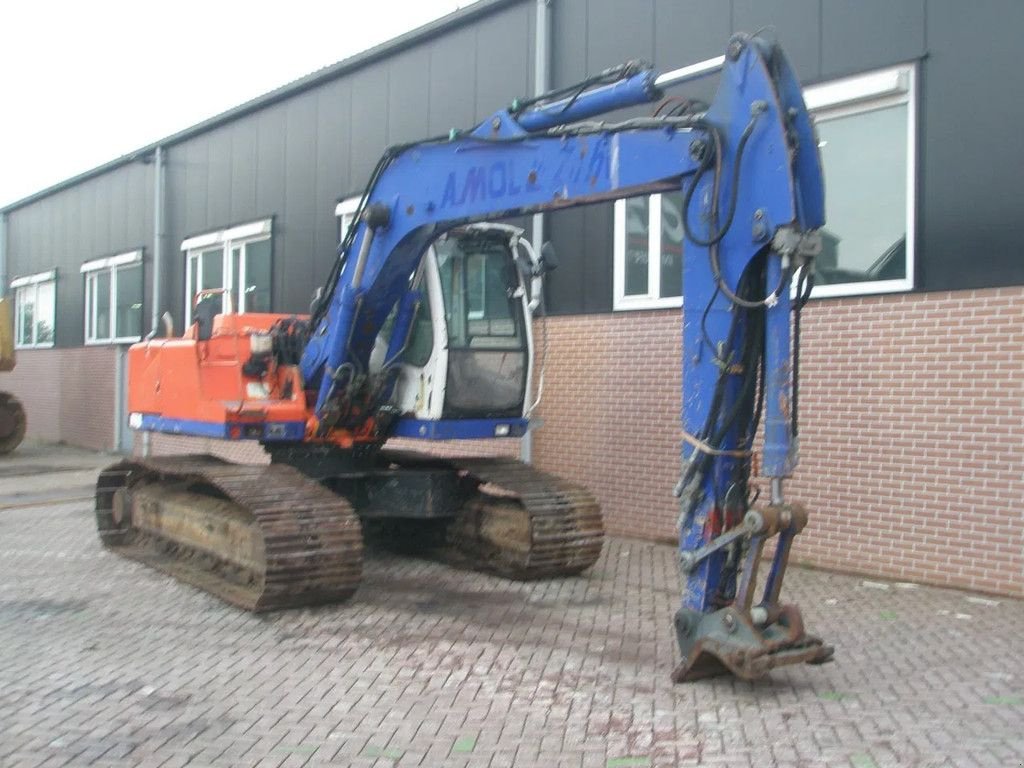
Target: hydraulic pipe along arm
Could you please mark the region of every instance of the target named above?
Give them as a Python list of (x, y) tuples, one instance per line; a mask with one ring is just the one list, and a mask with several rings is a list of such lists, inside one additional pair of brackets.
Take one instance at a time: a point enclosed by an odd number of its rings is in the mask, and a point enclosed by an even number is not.
[[(309, 340), (300, 363), (306, 389), (316, 391), (315, 435), (364, 428), (376, 411), (370, 391), (386, 398), (387, 384), (373, 381), (368, 363), (375, 337), (394, 306), (402, 300), (423, 253), (437, 236), (459, 225), (681, 189), (684, 201), (682, 454), (679, 525), (683, 596), (675, 627), (683, 658), (675, 679), (691, 679), (728, 670), (749, 679), (779, 664), (828, 661), (832, 650), (804, 632), (797, 609), (777, 602), (792, 540), (807, 520), (802, 508), (785, 505), (781, 485), (797, 464), (790, 319), (807, 297), (790, 298), (790, 285), (797, 272), (806, 287), (824, 216), (823, 182), (815, 135), (797, 80), (779, 47), (760, 38), (737, 35), (722, 57), (660, 76), (638, 63), (629, 63), (576, 86), (499, 111), (471, 131), (392, 148), (378, 164), (359, 208), (360, 224), (350, 230), (325, 292), (312, 314)], [(720, 69), (722, 82), (708, 109), (611, 123), (591, 122), (600, 113), (661, 99), (661, 87)], [(763, 472), (771, 483), (770, 505), (753, 514), (752, 450), (763, 412), (764, 425)], [(754, 606), (752, 592), (766, 539), (779, 537), (761, 601)], [(417, 302), (401, 301), (387, 358), (398, 356)]]

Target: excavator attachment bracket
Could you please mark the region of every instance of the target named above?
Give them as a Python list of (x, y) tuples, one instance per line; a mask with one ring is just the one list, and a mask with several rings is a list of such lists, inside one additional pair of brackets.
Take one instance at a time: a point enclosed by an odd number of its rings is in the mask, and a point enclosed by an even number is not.
[(775, 621), (757, 627), (750, 614), (731, 606), (707, 615), (683, 607), (677, 612), (674, 623), (678, 643), (685, 660), (672, 672), (673, 683), (687, 682), (728, 673), (745, 680), (754, 680), (762, 677), (775, 667), (801, 663), (820, 664), (831, 660), (834, 649), (815, 636), (804, 633), (801, 615), (796, 606), (781, 606), (776, 612)]

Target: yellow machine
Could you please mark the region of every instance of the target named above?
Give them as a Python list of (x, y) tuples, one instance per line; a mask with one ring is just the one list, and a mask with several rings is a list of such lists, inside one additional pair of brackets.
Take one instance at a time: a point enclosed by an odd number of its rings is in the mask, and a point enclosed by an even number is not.
[[(20, 402), (13, 394), (0, 391), (0, 454), (11, 453), (21, 442), (26, 432), (26, 414)], [(0, 298), (0, 372), (12, 371), (16, 361), (14, 347), (13, 319), (10, 299)]]

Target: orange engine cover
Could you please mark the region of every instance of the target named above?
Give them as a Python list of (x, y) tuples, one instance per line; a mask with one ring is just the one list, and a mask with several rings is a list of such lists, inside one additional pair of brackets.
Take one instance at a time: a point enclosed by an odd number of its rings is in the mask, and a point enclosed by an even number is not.
[(132, 345), (128, 353), (128, 406), (132, 426), (146, 430), (231, 439), (301, 440), (306, 436), (310, 415), (297, 366), (277, 366), (270, 360), (263, 371), (250, 375), (242, 369), (252, 356), (253, 336), (264, 336), (277, 320), (292, 315), (250, 313), (218, 315), (214, 318), (211, 337), (200, 341), (194, 324), (182, 338), (149, 340)]

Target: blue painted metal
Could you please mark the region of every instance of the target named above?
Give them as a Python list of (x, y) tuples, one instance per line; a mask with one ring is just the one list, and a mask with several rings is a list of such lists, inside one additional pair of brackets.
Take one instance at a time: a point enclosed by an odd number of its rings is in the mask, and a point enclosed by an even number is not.
[[(734, 289), (746, 264), (763, 248), (763, 235), (756, 230), (758, 221), (794, 226), (803, 232), (818, 228), (823, 222), (823, 188), (816, 144), (798, 84), (780, 52), (767, 50), (761, 40), (751, 40), (737, 61), (727, 62), (709, 118), (725, 130), (725, 146), (734, 150), (755, 109), (762, 109), (743, 156), (735, 217), (720, 244), (722, 276)], [(708, 349), (701, 324), (707, 305), (712, 305), (703, 326), (714, 345), (727, 340), (734, 313), (733, 305), (716, 287), (707, 249), (689, 240), (684, 244), (683, 355), (683, 429), (697, 436), (705, 424), (720, 371), (713, 349)], [(789, 473), (792, 441), (788, 416), (790, 389), (790, 293), (787, 285), (774, 305), (765, 310), (766, 336), (765, 378), (766, 436), (765, 466), (770, 476), (781, 477)], [(720, 534), (737, 458), (717, 455), (700, 483), (701, 499), (680, 533), (680, 550), (692, 552)], [(716, 600), (733, 592), (736, 578), (725, 569), (726, 550), (708, 556), (689, 574), (684, 588), (683, 607), (704, 612), (717, 608)], [(693, 200), (701, 203), (701, 211), (687, 211), (692, 223), (709, 208), (711, 178), (704, 178)], [(777, 286), (782, 267), (779, 254), (768, 252), (766, 292)], [(722, 200), (730, 199), (733, 155), (724, 159)], [(727, 412), (736, 399), (739, 374), (727, 389), (721, 412)], [(727, 451), (742, 448), (735, 434), (729, 434), (718, 447)], [(787, 139), (787, 128), (796, 125), (797, 156), (789, 163), (792, 144)], [(685, 444), (684, 457), (697, 457), (696, 450)], [(742, 340), (742, 330), (731, 346), (738, 349)], [(696, 233), (705, 240), (709, 233)]]
[[(435, 440), (464, 439), (481, 439), (501, 437), (511, 437), (518, 438), (526, 434), (530, 420), (523, 418), (499, 419), (453, 419), (427, 420), (404, 418), (396, 421), (391, 436)], [(506, 434), (500, 435), (495, 432), (501, 426), (508, 430)]]
[[(779, 300), (779, 304), (768, 310), (766, 320), (766, 345), (764, 363), (766, 375), (765, 429), (762, 469), (766, 476), (776, 478), (788, 477), (794, 468), (796, 459), (792, 438), (789, 404), (791, 400), (790, 291), (785, 290)], [(770, 258), (767, 267), (767, 284), (773, 286), (779, 283), (781, 271), (779, 258)]]
[[(659, 128), (566, 137), (532, 136), (525, 140), (479, 141), (470, 137), (447, 143), (422, 145), (399, 155), (383, 173), (368, 202), (387, 205), (391, 212), (391, 224), (374, 235), (361, 285), (352, 286), (357, 255), (368, 227), (361, 221), (325, 318), (321, 321), (303, 355), (300, 368), (307, 384), (318, 389), (317, 416), (322, 416), (333, 392), (331, 376), (346, 363), (365, 372), (375, 336), (395, 303), (407, 289), (409, 278), (426, 248), (439, 234), (457, 225), (597, 201), (674, 189), (683, 175), (695, 167), (688, 154), (690, 132)], [(359, 332), (354, 334), (357, 307)]]
[[(336, 393), (333, 380), (366, 371), (374, 339), (390, 310), (407, 291), (409, 278), (431, 240), (454, 226), (656, 192), (688, 188), (697, 165), (690, 155), (691, 141), (698, 138), (713, 146), (708, 124), (716, 126), (722, 139), (719, 199), (722, 213), (735, 193), (735, 214), (719, 245), (721, 279), (734, 291), (746, 266), (766, 252), (766, 292), (772, 290), (787, 267), (768, 245), (779, 227), (805, 232), (819, 228), (824, 220), (823, 186), (816, 142), (797, 81), (779, 49), (753, 37), (737, 47), (723, 68), (719, 90), (703, 125), (686, 128), (663, 123), (580, 134), (553, 135), (543, 132), (554, 126), (651, 98), (649, 72), (582, 95), (573, 104), (550, 105), (520, 114), (518, 122), (504, 110), (470, 133), (445, 142), (423, 143), (396, 153), (369, 192), (368, 204), (388, 207), (390, 222), (375, 232), (361, 285), (354, 285), (355, 262), (368, 227), (361, 222), (324, 316), (305, 351), (300, 368), (308, 386), (318, 389), (317, 416), (324, 417)], [(707, 420), (723, 363), (716, 358), (719, 345), (739, 350), (746, 328), (741, 321), (730, 339), (735, 307), (717, 286), (708, 248), (688, 237), (684, 247), (682, 425), (687, 433), (699, 436)], [(787, 476), (795, 462), (788, 418), (790, 387), (789, 290), (782, 290), (775, 304), (766, 309), (766, 470), (771, 477)], [(680, 549), (696, 550), (739, 521), (745, 500), (730, 499), (738, 464), (749, 458), (714, 454), (708, 471), (699, 479), (699, 498), (680, 530)], [(687, 576), (683, 606), (707, 613), (732, 594), (735, 578), (725, 566), (725, 549), (708, 556)], [(686, 216), (697, 238), (707, 240), (713, 173), (700, 178)], [(472, 429), (402, 420), (397, 428), (453, 436)], [(723, 388), (720, 413), (728, 413), (740, 396), (741, 375), (730, 373)], [(715, 445), (726, 452), (746, 447), (738, 426)], [(750, 137), (741, 161), (736, 151), (746, 130)], [(733, 191), (733, 169), (740, 162), (739, 187)], [(687, 444), (683, 459), (697, 455)]]
[(525, 111), (517, 116), (518, 125), (527, 132), (539, 131), (585, 119), (617, 109), (651, 102), (662, 95), (655, 85), (656, 74), (650, 69), (635, 75), (608, 85), (595, 88), (582, 94), (577, 98), (568, 98)]
[(214, 438), (219, 439), (229, 439), (227, 424), (207, 422), (197, 420), (168, 418), (154, 415), (143, 415), (140, 424), (136, 429), (140, 431), (160, 432), (165, 433)]
[[(266, 441), (301, 441), (305, 435), (305, 422), (209, 422), (191, 419), (178, 419), (143, 413), (139, 426), (134, 428), (139, 431), (154, 432), (228, 440), (239, 440), (250, 439)], [(250, 432), (255, 425), (261, 430), (256, 435)], [(232, 430), (238, 430), (238, 436), (232, 436)]]

